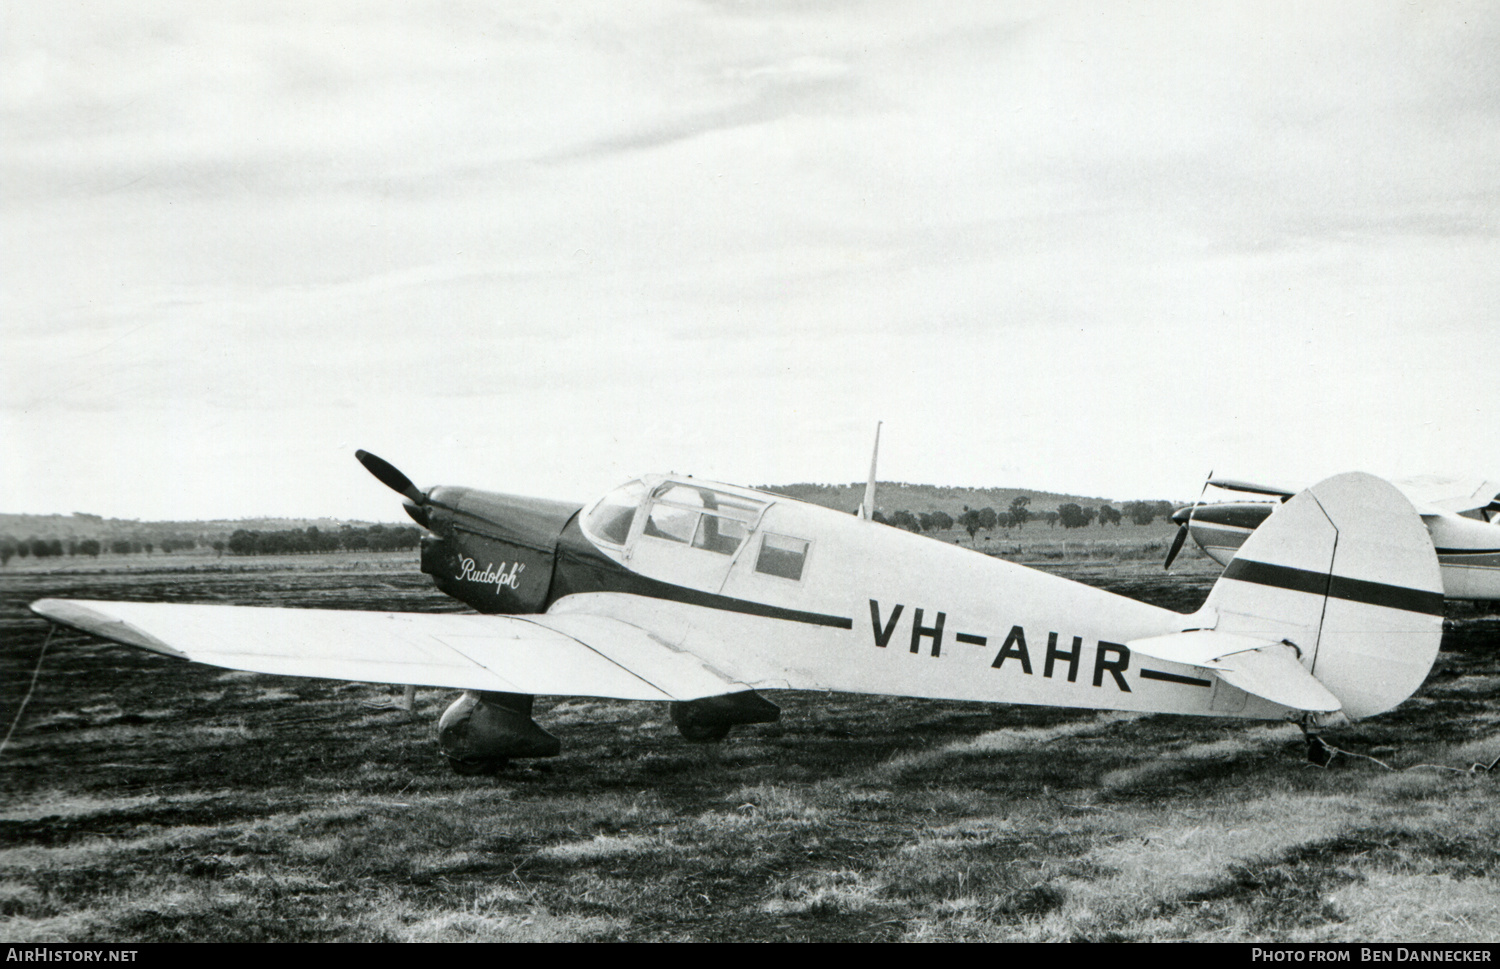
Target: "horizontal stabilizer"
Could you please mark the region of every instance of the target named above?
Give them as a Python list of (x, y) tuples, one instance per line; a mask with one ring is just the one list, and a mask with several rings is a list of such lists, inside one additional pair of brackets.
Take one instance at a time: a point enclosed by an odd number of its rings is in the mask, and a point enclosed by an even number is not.
[(661, 643), (636, 626), (611, 618), (407, 613), (46, 599), (32, 603), (32, 611), (53, 621), (116, 642), (228, 669), (361, 682), (404, 684), (539, 695), (591, 696), (635, 700), (691, 700), (749, 689), (689, 655)]
[(1240, 652), (1212, 662), (1207, 667), (1227, 683), (1247, 692), (1290, 708), (1320, 713), (1331, 713), (1341, 709), (1342, 703), (1320, 683), (1299, 661), (1297, 648), (1287, 643), (1277, 643), (1256, 649)]
[(1169, 662), (1204, 667), (1211, 661), (1239, 652), (1261, 648), (1276, 642), (1260, 637), (1236, 635), (1204, 629), (1199, 629), (1130, 641), (1126, 644), (1133, 654), (1138, 654)]
[(1284, 642), (1208, 630), (1191, 631), (1131, 641), (1125, 645), (1134, 653), (1209, 671), (1231, 686), (1289, 708), (1329, 714), (1340, 709), (1342, 704), (1301, 664), (1298, 648)]

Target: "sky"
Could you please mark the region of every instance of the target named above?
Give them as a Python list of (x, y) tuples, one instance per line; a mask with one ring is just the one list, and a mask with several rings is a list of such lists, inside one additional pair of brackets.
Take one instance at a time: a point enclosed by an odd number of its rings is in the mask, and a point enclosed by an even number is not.
[(1195, 498), (1207, 473), (1301, 485), (1344, 471), (1500, 475), (1500, 178), (1500, 6), (1492, 3), (1082, 3), (400, 2), (19, 2), (0, 5), (0, 511), (157, 519), (300, 516), (401, 520), (400, 501), (353, 461), (357, 447), (382, 455), (418, 482), (584, 501), (638, 474), (672, 470), (739, 484), (863, 481), (878, 420), (882, 480), (1034, 489), (1116, 498)]

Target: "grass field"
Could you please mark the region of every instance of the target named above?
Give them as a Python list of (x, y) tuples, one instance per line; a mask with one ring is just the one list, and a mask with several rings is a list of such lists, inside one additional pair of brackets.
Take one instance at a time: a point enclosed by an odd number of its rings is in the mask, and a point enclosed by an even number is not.
[[(1443, 653), (1423, 690), (1399, 710), (1328, 735), (1346, 753), (1325, 770), (1305, 765), (1299, 730), (1287, 725), (809, 693), (769, 694), (785, 710), (779, 724), (739, 729), (721, 746), (686, 744), (657, 704), (539, 698), (536, 718), (564, 740), (563, 756), (485, 779), (450, 774), (433, 742), (434, 722), (454, 693), (420, 690), (415, 714), (381, 707), (394, 688), (240, 674), (196, 666), (58, 631), (49, 642), (35, 690), (0, 760), (0, 937), (13, 941), (312, 940), (1495, 940), (1500, 937), (1500, 779), (1470, 766), (1500, 757), (1500, 616), (1451, 604)], [(9, 729), (49, 631), (24, 606), (41, 595), (433, 611), (460, 608), (434, 590), (407, 554), (240, 559), (175, 556), (0, 570), (0, 727)], [(1171, 529), (1091, 529), (1087, 536), (1034, 527), (978, 546), (1092, 584), (1186, 611), (1202, 601), (1218, 569), (1192, 554), (1164, 575), (1159, 562)]]

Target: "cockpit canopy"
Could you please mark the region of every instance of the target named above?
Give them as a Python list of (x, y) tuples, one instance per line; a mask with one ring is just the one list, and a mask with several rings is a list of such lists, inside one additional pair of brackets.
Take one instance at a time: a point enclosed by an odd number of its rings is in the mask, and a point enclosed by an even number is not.
[(643, 534), (682, 543), (726, 555), (734, 554), (753, 528), (768, 503), (691, 483), (667, 481), (653, 489)]
[(795, 583), (802, 582), (812, 543), (807, 537), (805, 511), (786, 516), (791, 507), (773, 512), (780, 500), (743, 489), (681, 477), (654, 475), (635, 480), (614, 489), (582, 512), (582, 532), (603, 552), (643, 574), (671, 582), (718, 591), (728, 579), (735, 562), (745, 562), (736, 570), (748, 576), (769, 576)]
[(769, 502), (691, 481), (670, 479), (659, 482), (633, 480), (604, 496), (587, 512), (583, 521), (584, 531), (595, 541), (622, 547), (628, 540), (637, 515), (644, 511), (642, 534), (726, 555), (733, 555), (749, 536)]

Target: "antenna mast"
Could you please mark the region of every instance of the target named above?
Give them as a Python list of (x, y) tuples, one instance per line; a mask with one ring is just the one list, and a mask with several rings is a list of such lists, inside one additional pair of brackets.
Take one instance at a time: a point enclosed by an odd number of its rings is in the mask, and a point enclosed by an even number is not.
[(881, 422), (878, 421), (868, 478), (863, 500), (857, 514), (862, 519), (869, 521), (875, 509), (876, 473)]

